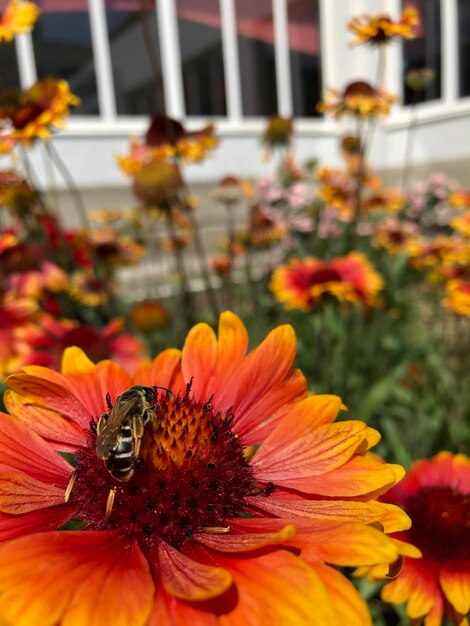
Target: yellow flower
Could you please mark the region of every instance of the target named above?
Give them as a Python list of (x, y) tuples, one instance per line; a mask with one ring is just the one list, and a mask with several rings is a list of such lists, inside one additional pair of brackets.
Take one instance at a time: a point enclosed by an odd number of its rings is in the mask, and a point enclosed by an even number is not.
[(403, 11), (397, 21), (393, 21), (389, 16), (385, 15), (372, 16), (368, 15), (363, 15), (352, 19), (347, 26), (356, 36), (351, 45), (356, 45), (364, 43), (372, 45), (382, 45), (386, 44), (394, 38), (400, 37), (407, 39), (414, 39), (416, 35), (414, 27), (420, 23), (420, 19), (417, 10), (413, 7), (407, 7)]
[(0, 42), (11, 42), (16, 34), (30, 32), (35, 23), (40, 12), (37, 6), (31, 2), (15, 0), (10, 0), (4, 12), (0, 17)]
[(363, 81), (356, 81), (347, 85), (343, 92), (333, 89), (326, 90), (323, 101), (317, 105), (317, 109), (321, 112), (333, 114), (336, 119), (339, 119), (345, 115), (350, 115), (357, 118), (362, 119), (381, 117), (388, 115), (392, 104), (397, 100), (396, 96), (385, 91), (374, 87), (368, 83)]
[(448, 282), (446, 288), (446, 296), (443, 302), (444, 307), (453, 312), (463, 316), (470, 317), (470, 282), (459, 279), (453, 279)]
[(464, 235), (468, 237), (470, 236), (470, 209), (467, 212), (460, 216), (455, 218), (450, 222), (450, 226), (455, 230), (459, 231)]

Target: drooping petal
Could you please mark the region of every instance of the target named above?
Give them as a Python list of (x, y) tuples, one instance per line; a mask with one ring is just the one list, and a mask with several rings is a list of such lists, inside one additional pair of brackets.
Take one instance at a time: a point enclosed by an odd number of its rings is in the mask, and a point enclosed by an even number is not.
[(351, 582), (337, 570), (327, 565), (320, 563), (310, 564), (322, 581), (328, 591), (328, 594), (335, 608), (338, 618), (338, 623), (342, 625), (353, 626), (368, 626), (372, 624), (370, 614), (367, 605)]
[(454, 565), (450, 564), (445, 565), (440, 572), (440, 583), (446, 597), (456, 610), (462, 615), (468, 614), (470, 610), (470, 561), (462, 561)]
[(42, 482), (22, 472), (16, 472), (9, 471), (0, 473), (0, 511), (4, 513), (16, 515), (30, 512), (39, 509), (50, 507), (64, 502), (64, 486), (58, 487), (52, 484)]
[(330, 563), (340, 566), (349, 566), (372, 565), (383, 562), (392, 563), (399, 557), (398, 551), (392, 540), (386, 536), (380, 531), (370, 526), (356, 523), (338, 524), (311, 522), (303, 521), (296, 524), (297, 532), (291, 543), (302, 547), (302, 557), (308, 561), (318, 561)]
[(158, 558), (161, 571), (162, 583), (166, 591), (178, 598), (193, 601), (207, 600), (225, 592), (232, 585), (232, 578), (227, 571), (219, 567), (214, 567), (197, 562), (163, 542), (158, 547)]
[(402, 571), (398, 577), (389, 583), (382, 589), (381, 596), (384, 601), (394, 604), (400, 604), (408, 601), (407, 612), (410, 618), (416, 619), (421, 618), (429, 613), (432, 609), (436, 602), (439, 602), (441, 595), (438, 579), (438, 575), (435, 569), (429, 561), (417, 560), (413, 560), (405, 558)]
[(72, 471), (71, 466), (40, 437), (8, 414), (0, 413), (0, 463), (27, 474), (42, 482), (55, 484), (65, 489)]
[(63, 451), (73, 451), (86, 444), (86, 431), (75, 423), (66, 419), (54, 411), (38, 406), (33, 403), (30, 404), (24, 397), (12, 390), (7, 390), (4, 395), (4, 402), (10, 414), (12, 414), (29, 428), (47, 440), (50, 441), (54, 448)]
[(295, 535), (295, 528), (293, 524), (289, 524), (280, 530), (272, 533), (231, 534), (221, 534), (197, 533), (193, 535), (194, 540), (212, 550), (222, 552), (242, 552), (256, 550), (269, 545), (281, 544)]
[(53, 533), (41, 533), (17, 539), (0, 547), (0, 612), (6, 622), (20, 626), (52, 626), (60, 622), (64, 626), (103, 626), (109, 624), (116, 626), (143, 626), (150, 614), (154, 588), (147, 561), (136, 544), (130, 544), (114, 533), (101, 531), (91, 532), (62, 531)]
[(311, 492), (309, 482), (312, 477), (317, 477), (333, 470), (345, 464), (351, 457), (363, 441), (366, 427), (364, 423), (357, 421), (321, 425), (312, 432), (299, 437), (296, 432), (295, 421), (292, 425), (293, 436), (286, 442), (277, 435), (279, 426), (261, 445), (255, 454), (251, 464), (257, 477), (262, 480), (271, 481), (284, 486), (298, 489), (307, 492)]

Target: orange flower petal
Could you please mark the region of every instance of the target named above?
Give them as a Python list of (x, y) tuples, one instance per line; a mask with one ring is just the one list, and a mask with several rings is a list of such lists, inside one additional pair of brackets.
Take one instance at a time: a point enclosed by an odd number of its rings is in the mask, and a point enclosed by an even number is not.
[(272, 481), (283, 486), (297, 489), (310, 493), (316, 493), (316, 484), (310, 486), (310, 479), (334, 470), (348, 461), (364, 440), (366, 427), (363, 422), (353, 421), (322, 425), (309, 434), (298, 435), (294, 420), (291, 429), (292, 433), (286, 442), (284, 438), (285, 432), (281, 427), (281, 438), (278, 433), (279, 427), (263, 442), (255, 454), (251, 464), (256, 475), (261, 480)]
[(53, 626), (60, 622), (64, 626), (102, 626), (107, 623), (116, 626), (144, 626), (151, 609), (154, 587), (147, 562), (138, 547), (128, 545), (114, 533), (104, 531), (88, 532), (59, 531), (32, 535), (15, 540), (0, 547), (0, 610), (3, 620), (16, 626)]
[(84, 429), (55, 412), (28, 402), (25, 398), (12, 390), (6, 390), (4, 396), (4, 402), (9, 412), (29, 428), (52, 443), (54, 447), (62, 451), (74, 451), (85, 444), (86, 440), (86, 433)]
[(57, 529), (70, 520), (75, 512), (75, 506), (68, 506), (64, 505), (39, 510), (22, 515), (17, 515), (11, 516), (0, 513), (0, 543), (30, 534), (45, 531)]
[(393, 541), (375, 528), (361, 524), (323, 524), (323, 528), (316, 522), (309, 522), (303, 521), (296, 524), (297, 532), (291, 543), (302, 547), (302, 557), (308, 560), (321, 561), (341, 566), (351, 566), (372, 565), (382, 562), (393, 563), (398, 557), (398, 551)]
[(320, 476), (311, 478), (308, 492), (331, 497), (358, 497), (371, 499), (384, 492), (404, 475), (405, 470), (399, 466), (381, 463), (370, 457), (355, 456), (349, 460), (342, 466)]
[(16, 515), (64, 503), (65, 484), (61, 487), (39, 481), (23, 473), (7, 471), (0, 473), (0, 512)]
[(334, 421), (340, 409), (344, 406), (338, 396), (332, 395), (312, 395), (294, 404), (278, 423), (274, 431), (267, 437), (262, 446), (269, 445), (272, 441), (274, 446), (277, 441), (282, 441), (284, 446), (294, 442), (298, 439), (311, 434), (313, 429), (321, 425), (330, 423)]
[(387, 514), (385, 507), (382, 503), (368, 502), (340, 501), (295, 499), (277, 499), (272, 496), (268, 498), (261, 496), (247, 497), (247, 502), (254, 507), (282, 518), (300, 518), (324, 520), (329, 520), (333, 522), (360, 521), (367, 523), (372, 523), (383, 519)]
[(453, 566), (450, 564), (444, 566), (440, 573), (440, 582), (445, 595), (449, 601), (460, 614), (465, 615), (470, 611), (470, 561), (465, 562), (461, 562)]
[[(299, 558), (284, 550), (279, 550), (251, 559), (235, 559), (221, 558), (221, 564), (231, 572), (238, 592), (237, 602), (228, 616), (221, 616), (220, 620), (223, 626), (270, 626), (276, 624), (284, 626), (312, 626), (312, 623), (340, 626), (335, 609), (324, 585), (317, 573)], [(230, 599), (224, 596), (220, 598), (221, 610), (225, 609), (222, 601), (229, 603)]]
[(147, 386), (156, 385), (171, 389), (174, 395), (184, 389), (184, 383), (182, 377), (180, 361), (181, 361), (181, 351), (176, 349), (167, 349), (160, 353), (152, 362), (138, 366), (133, 375), (133, 384), (138, 384)]
[(217, 339), (215, 334), (208, 324), (200, 323), (194, 326), (189, 332), (186, 338), (182, 352), (182, 356), (181, 360), (183, 376), (186, 381), (193, 379), (192, 386), (192, 392), (197, 400), (205, 401), (214, 393), (213, 389), (208, 390), (215, 369), (217, 364)]
[(232, 585), (232, 578), (228, 572), (221, 568), (199, 563), (179, 552), (167, 544), (162, 542), (158, 549), (158, 556), (161, 569), (162, 584), (167, 592), (178, 598), (193, 601), (207, 600), (225, 592)]
[(266, 534), (261, 533), (247, 534), (221, 534), (221, 535), (205, 533), (194, 533), (193, 538), (201, 544), (213, 550), (221, 552), (242, 552), (255, 550), (270, 545), (280, 544), (289, 539), (295, 535), (295, 526), (291, 524), (285, 526), (277, 532)]
[(89, 422), (93, 417), (98, 418), (107, 411), (106, 396), (109, 392), (112, 401), (131, 386), (131, 377), (120, 365), (108, 360), (102, 361), (96, 365), (90, 361), (83, 351), (76, 347), (66, 348), (63, 355), (62, 364), (63, 375), (67, 376), (70, 389), (83, 403), (86, 408)]
[(69, 388), (67, 379), (57, 372), (41, 366), (26, 366), (20, 373), (10, 376), (7, 380), (7, 384), (15, 391), (24, 396), (27, 403), (36, 403), (58, 413), (83, 428), (88, 429), (90, 420), (93, 416), (81, 401)]
[(367, 605), (351, 582), (345, 576), (335, 569), (327, 565), (316, 563), (311, 565), (322, 581), (328, 591), (328, 594), (335, 608), (338, 618), (338, 623), (343, 625), (352, 626), (368, 626), (372, 624), (370, 614)]
[(71, 466), (42, 439), (36, 434), (7, 414), (0, 413), (0, 462), (16, 470), (24, 472), (42, 482), (62, 485), (66, 485), (72, 470)]

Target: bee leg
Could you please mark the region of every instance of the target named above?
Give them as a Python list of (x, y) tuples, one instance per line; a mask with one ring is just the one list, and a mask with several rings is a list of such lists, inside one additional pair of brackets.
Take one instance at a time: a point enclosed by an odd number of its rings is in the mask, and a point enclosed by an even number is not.
[(111, 410), (113, 405), (112, 405), (110, 393), (108, 392), (107, 391), (106, 397), (106, 401), (108, 409), (109, 410)]
[(106, 507), (106, 519), (108, 519), (111, 514), (113, 507), (114, 502), (116, 493), (116, 489), (115, 487), (111, 489), (110, 489), (107, 500)]
[(76, 478), (76, 472), (72, 473), (72, 474), (66, 489), (64, 496), (64, 501), (67, 503), (69, 500), (71, 493), (73, 489)]

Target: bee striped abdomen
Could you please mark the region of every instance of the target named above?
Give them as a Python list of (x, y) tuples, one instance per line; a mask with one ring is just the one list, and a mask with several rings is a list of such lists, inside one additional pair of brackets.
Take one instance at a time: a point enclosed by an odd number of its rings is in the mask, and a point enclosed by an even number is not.
[(135, 446), (133, 434), (131, 426), (126, 424), (121, 427), (117, 445), (112, 449), (108, 458), (105, 462), (106, 468), (111, 472), (113, 476), (119, 480), (127, 480), (133, 475), (134, 455)]

